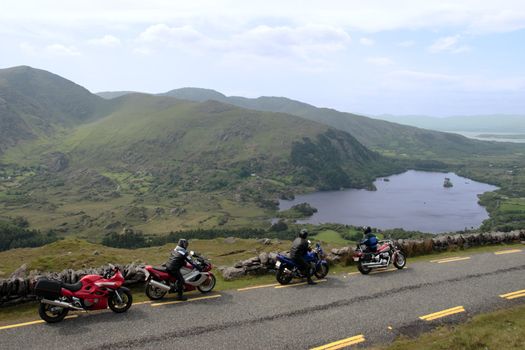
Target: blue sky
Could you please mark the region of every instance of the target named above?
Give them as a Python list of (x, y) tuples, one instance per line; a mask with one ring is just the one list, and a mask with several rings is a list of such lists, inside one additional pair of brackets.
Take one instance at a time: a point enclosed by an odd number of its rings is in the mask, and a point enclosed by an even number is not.
[(48, 70), (72, 80), (94, 92), (110, 90), (130, 90), (157, 92), (188, 86), (212, 88), (227, 94), (254, 97), (263, 95), (286, 96), (316, 105), (363, 114), (421, 114), (441, 116), (502, 113), (525, 115), (525, 2), (513, 0), (487, 1), (461, 0), (345, 1), (172, 1), (162, 0), (76, 1), (54, 0), (43, 1), (3, 0), (0, 6), (0, 37), (2, 41), (1, 68), (24, 64)]

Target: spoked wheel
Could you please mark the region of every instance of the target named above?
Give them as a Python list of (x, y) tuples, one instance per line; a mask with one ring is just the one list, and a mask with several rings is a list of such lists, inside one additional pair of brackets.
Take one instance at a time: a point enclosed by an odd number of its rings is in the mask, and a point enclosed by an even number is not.
[(292, 279), (292, 275), (288, 273), (285, 272), (285, 267), (283, 266), (281, 266), (277, 272), (276, 277), (277, 280), (280, 284), (285, 285), (290, 283)]
[(215, 286), (216, 282), (216, 279), (214, 275), (212, 274), (210, 274), (209, 278), (202, 284), (196, 288), (202, 293), (208, 293), (212, 291)]
[(39, 315), (45, 322), (50, 323), (56, 323), (62, 321), (67, 315), (70, 309), (61, 307), (48, 304), (40, 303), (39, 308)]
[(396, 258), (393, 263), (395, 267), (399, 269), (403, 269), (406, 265), (406, 259), (405, 255), (401, 252), (399, 252), (396, 254)]
[[(126, 290), (120, 289), (115, 293), (113, 293), (110, 297), (108, 301), (108, 305), (111, 310), (116, 313), (122, 313), (127, 311), (131, 307), (132, 303), (132, 293)], [(118, 297), (120, 296), (120, 301)], [(117, 295), (118, 291), (118, 296)]]
[(362, 274), (366, 275), (370, 273), (372, 269), (369, 267), (364, 266), (362, 265), (362, 261), (359, 261), (357, 268)]
[(147, 283), (145, 290), (145, 293), (149, 299), (154, 300), (159, 300), (163, 298), (166, 295), (167, 291), (156, 287), (151, 285), (152, 284)]
[(319, 279), (322, 279), (327, 276), (329, 271), (329, 267), (328, 264), (320, 264), (316, 267), (314, 275)]

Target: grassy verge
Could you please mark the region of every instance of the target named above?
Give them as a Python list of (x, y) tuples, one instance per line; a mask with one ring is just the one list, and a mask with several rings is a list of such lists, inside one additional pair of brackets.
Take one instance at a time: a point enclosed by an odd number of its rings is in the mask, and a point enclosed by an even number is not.
[(454, 326), (443, 326), (431, 332), (422, 335), (414, 339), (400, 338), (393, 343), (384, 347), (376, 348), (378, 350), (414, 350), (418, 349), (433, 350), (460, 350), (496, 349), (500, 350), (523, 349), (525, 345), (525, 305), (521, 305), (510, 309), (501, 310), (485, 314), (478, 315), (474, 317), (466, 323)]

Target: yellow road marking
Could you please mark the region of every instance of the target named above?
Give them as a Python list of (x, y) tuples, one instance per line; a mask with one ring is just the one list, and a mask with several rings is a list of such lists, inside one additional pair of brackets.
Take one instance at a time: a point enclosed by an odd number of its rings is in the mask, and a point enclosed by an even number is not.
[(352, 272), (348, 273), (348, 275), (353, 275), (362, 274), (359, 272)]
[[(37, 321), (32, 321), (21, 323), (3, 326), (0, 327), (0, 330), (10, 329), (15, 328), (27, 326), (37, 324), (42, 324), (46, 322), (42, 320), (35, 320)], [(65, 319), (69, 319), (78, 317), (78, 315), (68, 315), (70, 316), (66, 316)]]
[(136, 302), (131, 305), (137, 305), (148, 304), (152, 303), (152, 301), (144, 301), (140, 302)]
[(456, 307), (444, 310), (430, 314), (419, 317), (421, 320), (430, 321), (440, 318), (463, 312), (465, 312), (465, 310), (463, 306), (458, 306)]
[(443, 263), (447, 263), (452, 262), (466, 260), (471, 259), (471, 257), (451, 257), (453, 258), (440, 259), (436, 260), (432, 260), (429, 262), (434, 262), (439, 264)]
[(500, 297), (505, 299), (510, 300), (518, 298), (523, 297), (525, 296), (525, 290), (520, 290), (518, 291), (517, 291), (501, 295), (500, 296)]
[[(296, 283), (285, 285), (278, 285), (274, 287), (276, 289), (292, 287), (298, 286), (305, 285), (308, 283), (306, 282), (299, 282), (301, 283)], [(317, 283), (325, 282), (327, 281), (326, 279), (316, 280)]]
[(437, 262), (445, 260), (453, 259), (462, 258), (460, 257), (451, 257), (447, 258), (443, 258), (434, 260), (430, 260), (430, 262)]
[(514, 249), (510, 250), (507, 250), (497, 251), (493, 253), (496, 255), (508, 254), (522, 252), (522, 250), (520, 249)]
[(186, 301), (181, 301), (179, 300), (168, 302), (152, 303), (151, 306), (153, 307), (165, 305), (176, 304), (180, 303), (196, 301), (201, 300), (218, 298), (222, 296), (223, 295), (217, 294), (219, 295), (206, 296), (202, 297), (198, 297), (189, 299)]
[(505, 298), (508, 300), (510, 300), (515, 299), (523, 297), (525, 297), (525, 293), (520, 293), (522, 294), (517, 294), (510, 297)]
[(361, 334), (356, 336), (344, 339), (324, 345), (310, 349), (313, 350), (334, 350), (357, 344), (366, 341), (365, 337)]
[(245, 291), (255, 289), (264, 288), (273, 287), (279, 285), (278, 283), (273, 283), (275, 284), (270, 284), (254, 286), (242, 288), (237, 289), (237, 291)]

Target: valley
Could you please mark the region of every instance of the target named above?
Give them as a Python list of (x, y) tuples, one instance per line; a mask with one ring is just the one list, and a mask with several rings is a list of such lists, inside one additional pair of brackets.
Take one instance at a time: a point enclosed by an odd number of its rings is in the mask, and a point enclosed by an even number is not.
[[(373, 182), (376, 178), (402, 172), (409, 169), (428, 171), (453, 171), (459, 175), (500, 187), (499, 191), (481, 196), (481, 202), (491, 215), (482, 229), (514, 229), (523, 227), (525, 211), (510, 204), (522, 201), (525, 148), (518, 144), (480, 142), (457, 135), (421, 129), (317, 107), (280, 97), (264, 97), (253, 99), (226, 96), (213, 90), (184, 88), (158, 95), (124, 92), (101, 95), (112, 99), (104, 99), (69, 81), (48, 72), (28, 67), (15, 67), (0, 71), (0, 97), (10, 113), (1, 115), (2, 131), (5, 135), (0, 158), (0, 218), (26, 217), (32, 228), (55, 231), (61, 237), (72, 235), (98, 242), (109, 232), (122, 232), (127, 228), (153, 235), (203, 228), (243, 229), (248, 227), (268, 230), (277, 210), (278, 200), (309, 192), (353, 188), (375, 190)], [(289, 220), (290, 230), (294, 230), (293, 220)]]

